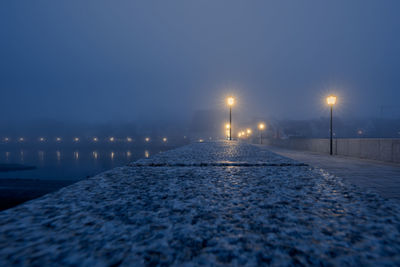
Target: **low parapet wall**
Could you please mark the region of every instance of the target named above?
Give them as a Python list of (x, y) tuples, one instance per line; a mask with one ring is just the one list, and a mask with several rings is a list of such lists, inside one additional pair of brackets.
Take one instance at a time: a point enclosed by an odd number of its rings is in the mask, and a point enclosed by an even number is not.
[[(335, 155), (339, 155), (390, 162), (400, 163), (400, 139), (383, 139), (375, 138), (371, 139), (363, 138), (353, 138), (351, 139), (334, 139), (333, 144), (333, 152)], [(310, 151), (322, 153), (329, 153), (329, 139), (309, 139), (298, 138), (294, 139), (265, 139), (264, 144), (272, 145), (289, 149)]]

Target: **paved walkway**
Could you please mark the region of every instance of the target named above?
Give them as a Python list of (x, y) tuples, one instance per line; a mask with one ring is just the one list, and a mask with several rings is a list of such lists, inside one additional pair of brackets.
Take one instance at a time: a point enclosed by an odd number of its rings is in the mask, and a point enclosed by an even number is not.
[(267, 149), (280, 155), (294, 159), (328, 171), (330, 173), (343, 178), (352, 183), (364, 189), (373, 191), (381, 195), (382, 197), (395, 200), (400, 201), (400, 164), (395, 164), (387, 163), (371, 160), (360, 159), (335, 155), (335, 156), (305, 151), (290, 150), (271, 146), (267, 146)]
[(170, 265), (183, 266), (221, 266), (225, 265), (242, 266), (272, 265), (277, 266), (400, 266), (400, 206), (398, 202), (385, 200), (376, 194), (368, 193), (338, 177), (331, 175), (325, 171), (300, 164), (293, 160), (273, 153), (263, 148), (233, 141), (197, 143), (156, 155), (84, 180), (38, 199), (23, 204), (14, 208), (0, 212), (0, 266), (166, 266)]

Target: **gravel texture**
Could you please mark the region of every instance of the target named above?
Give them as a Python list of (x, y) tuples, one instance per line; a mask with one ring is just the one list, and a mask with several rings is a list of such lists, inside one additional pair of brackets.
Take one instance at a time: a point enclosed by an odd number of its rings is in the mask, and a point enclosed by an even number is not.
[(0, 213), (0, 265), (73, 266), (208, 265), (270, 265), (375, 266), (380, 265), (395, 266), (400, 264), (400, 209), (397, 203), (385, 200), (374, 194), (365, 192), (322, 170), (311, 168), (247, 143), (223, 142), (197, 143), (156, 155), (149, 159), (144, 159), (125, 167), (117, 168), (77, 183), (38, 199)]

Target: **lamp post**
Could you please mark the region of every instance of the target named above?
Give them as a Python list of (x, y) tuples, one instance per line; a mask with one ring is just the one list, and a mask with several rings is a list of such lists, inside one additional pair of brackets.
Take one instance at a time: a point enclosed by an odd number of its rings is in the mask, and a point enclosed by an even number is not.
[(226, 130), (226, 136), (228, 140), (230, 136), (230, 125), (228, 122), (225, 126)]
[(227, 103), (229, 107), (229, 127), (230, 125), (229, 130), (229, 140), (232, 140), (232, 106), (234, 105), (235, 101), (236, 100), (232, 97), (228, 97), (227, 102)]
[(330, 155), (333, 155), (333, 107), (336, 103), (336, 96), (332, 95), (329, 95), (326, 100), (328, 105), (330, 106)]
[(263, 123), (259, 123), (258, 127), (260, 134), (260, 144), (262, 144), (262, 132), (265, 128), (265, 124)]

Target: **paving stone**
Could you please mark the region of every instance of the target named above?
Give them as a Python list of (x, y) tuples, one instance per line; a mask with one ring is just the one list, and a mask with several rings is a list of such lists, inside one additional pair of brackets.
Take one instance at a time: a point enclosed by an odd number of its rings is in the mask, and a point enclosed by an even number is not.
[[(305, 166), (299, 166), (297, 162), (252, 145), (234, 142), (212, 142), (194, 144), (156, 155), (152, 158), (139, 161), (128, 166), (117, 168), (88, 179), (84, 180), (38, 199), (0, 213), (0, 265), (5, 266), (12, 265), (95, 266), (214, 265), (284, 265), (333, 265), (374, 266), (378, 265), (395, 266), (400, 264), (400, 209), (398, 203), (383, 199), (377, 194), (366, 192), (323, 170)], [(246, 163), (250, 165), (190, 165), (205, 162)], [(156, 163), (176, 164), (173, 166), (150, 166)], [(288, 163), (284, 165), (267, 166), (263, 163)]]

